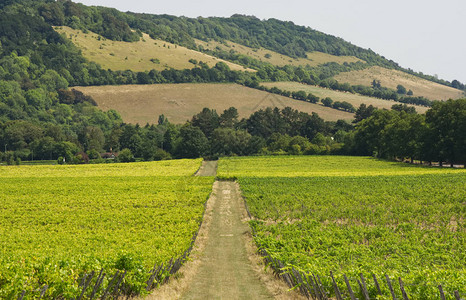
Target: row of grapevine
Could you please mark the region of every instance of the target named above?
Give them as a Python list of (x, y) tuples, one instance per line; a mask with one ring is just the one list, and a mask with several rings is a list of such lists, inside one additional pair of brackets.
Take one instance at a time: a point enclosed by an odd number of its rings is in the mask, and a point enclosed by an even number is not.
[(152, 288), (164, 282), (176, 272), (189, 255), (203, 216), (206, 201), (210, 193), (214, 177), (192, 177), (202, 160), (186, 160), (182, 161), (122, 164), (115, 169), (103, 164), (101, 173), (96, 166), (36, 166), (3, 167), (0, 173), (1, 181), (2, 209), (0, 209), (0, 299), (36, 299), (41, 297), (59, 299), (83, 299), (109, 297), (124, 295), (146, 294)]
[[(439, 299), (439, 284), (447, 300), (455, 298), (455, 294), (465, 293), (466, 279), (466, 225), (464, 217), (466, 213), (466, 172), (462, 170), (410, 166), (367, 158), (347, 157), (259, 157), (223, 159), (219, 165), (219, 176), (238, 179), (252, 219), (250, 223), (254, 233), (254, 239), (270, 266), (280, 273), (305, 293), (305, 286), (312, 287), (312, 283), (303, 279), (314, 273), (325, 297), (337, 297), (335, 286), (348, 287), (345, 278), (349, 278), (354, 290), (359, 289), (360, 273), (367, 278), (391, 279), (396, 298), (403, 299), (401, 286), (394, 287), (404, 281), (405, 294), (414, 299)], [(380, 295), (377, 284), (371, 280), (366, 282), (367, 293), (371, 299), (393, 299), (388, 284), (380, 285), (384, 296)]]

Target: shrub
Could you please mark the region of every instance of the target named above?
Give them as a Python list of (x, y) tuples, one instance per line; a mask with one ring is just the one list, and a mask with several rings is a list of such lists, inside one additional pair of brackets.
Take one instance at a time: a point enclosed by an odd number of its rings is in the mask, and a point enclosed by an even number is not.
[(121, 162), (134, 162), (135, 160), (133, 154), (130, 149), (126, 148), (122, 150), (121, 151), (118, 156), (118, 161)]

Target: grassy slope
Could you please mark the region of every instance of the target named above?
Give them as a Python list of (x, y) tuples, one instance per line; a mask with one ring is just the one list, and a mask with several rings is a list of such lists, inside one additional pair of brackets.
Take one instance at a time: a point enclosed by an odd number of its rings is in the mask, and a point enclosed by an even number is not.
[(324, 119), (334, 121), (340, 119), (353, 120), (353, 114), (348, 113), (305, 102), (299, 101), (234, 84), (160, 84), (158, 85), (98, 86), (94, 87), (77, 87), (77, 89), (93, 97), (102, 110), (114, 109), (120, 112), (124, 122), (144, 124), (157, 122), (158, 115), (163, 114), (173, 123), (182, 123), (191, 118), (194, 114), (198, 113), (205, 107), (215, 109), (220, 113), (232, 106), (237, 107), (240, 117), (247, 117), (253, 112), (266, 107), (275, 107), (282, 108), (289, 106), (300, 111), (309, 113), (316, 112)]
[[(281, 66), (289, 65), (300, 66), (300, 65), (305, 66), (307, 65), (314, 66), (330, 62), (335, 62), (341, 64), (345, 62), (349, 63), (353, 62), (362, 61), (354, 56), (336, 56), (316, 51), (307, 53), (307, 58), (293, 58), (276, 52), (261, 48), (260, 49), (256, 49), (245, 46), (229, 41), (222, 43), (212, 40), (207, 42), (196, 40), (197, 45), (202, 45), (205, 49), (214, 50), (218, 47), (222, 50), (227, 51), (233, 50), (238, 53), (248, 56), (261, 61), (268, 62), (274, 65)], [(264, 57), (266, 54), (270, 54), (269, 58)]]
[[(303, 84), (296, 82), (268, 82), (261, 84), (267, 87), (276, 87), (285, 90), (292, 91), (298, 91), (302, 90), (315, 95), (321, 98), (329, 97), (336, 101), (346, 101), (352, 104), (356, 109), (361, 104), (372, 105), (378, 108), (383, 108), (390, 109), (392, 105), (396, 104), (397, 102), (386, 100), (354, 94), (337, 91), (332, 90), (323, 88), (316, 86), (312, 86)], [(423, 106), (409, 105), (415, 107), (417, 112), (424, 113), (428, 108)]]
[(334, 77), (334, 78), (340, 82), (347, 82), (354, 85), (363, 85), (370, 86), (373, 80), (380, 80), (382, 85), (396, 90), (397, 85), (402, 84), (406, 89), (410, 89), (414, 92), (414, 96), (423, 96), (432, 100), (439, 100), (456, 99), (464, 97), (465, 95), (462, 91), (436, 83), (396, 70), (391, 70), (376, 66), (375, 66), (368, 69), (341, 73)]
[[(219, 59), (212, 56), (164, 41), (160, 40), (154, 40), (144, 33), (142, 38), (139, 42), (131, 43), (107, 40), (103, 38), (99, 39), (99, 35), (91, 32), (85, 34), (79, 30), (75, 30), (65, 26), (61, 27), (56, 27), (57, 32), (65, 34), (67, 38), (71, 38), (72, 42), (82, 50), (84, 57), (101, 65), (104, 69), (121, 70), (146, 71), (154, 69), (159, 70), (170, 68), (178, 69), (193, 68), (193, 64), (188, 61), (192, 59), (205, 62), (210, 66), (213, 66), (220, 61), (227, 63), (232, 70), (243, 70), (253, 71), (236, 64)], [(161, 63), (154, 63), (150, 59), (158, 59)]]

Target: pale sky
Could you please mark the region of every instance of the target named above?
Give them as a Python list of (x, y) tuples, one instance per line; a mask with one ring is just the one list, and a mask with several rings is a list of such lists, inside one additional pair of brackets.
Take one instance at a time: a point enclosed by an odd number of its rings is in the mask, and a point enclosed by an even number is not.
[(204, 16), (228, 17), (236, 13), (256, 16), (261, 19), (275, 18), (286, 21), (291, 21), (298, 25), (303, 25), (341, 38), (363, 48), (370, 48), (377, 53), (395, 61), (403, 67), (408, 68), (451, 81), (456, 79), (466, 84), (466, 35), (466, 0), (393, 0), (389, 1), (371, 0), (310, 0), (306, 1), (294, 0), (260, 0), (256, 1), (246, 0), (227, 1), (221, 0), (180, 0), (162, 1), (140, 0), (74, 0), (84, 4), (111, 7), (126, 11), (193, 17)]

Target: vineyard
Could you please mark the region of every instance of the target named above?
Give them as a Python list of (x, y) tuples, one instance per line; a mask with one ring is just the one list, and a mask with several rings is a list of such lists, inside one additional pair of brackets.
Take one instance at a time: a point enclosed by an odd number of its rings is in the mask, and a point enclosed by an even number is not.
[[(403, 289), (411, 299), (439, 299), (439, 284), (443, 287), (445, 299), (455, 299), (454, 291), (458, 290), (464, 298), (466, 291), (466, 226), (464, 218), (466, 214), (466, 171), (462, 170), (422, 167), (358, 157), (284, 157), (232, 158), (220, 160), (219, 176), (225, 178), (237, 178), (241, 186), (245, 200), (253, 219), (250, 223), (260, 250), (268, 255), (267, 261), (281, 270), (292, 270), (290, 280), (302, 285), (307, 281), (294, 280), (304, 274), (315, 274), (323, 295), (337, 298), (335, 286), (345, 287), (349, 284), (354, 291), (359, 291), (360, 278), (379, 278), (379, 283), (366, 279), (360, 297), (364, 299), (392, 299), (390, 287), (385, 281), (386, 276), (392, 279), (393, 291), (397, 299), (406, 299), (402, 293)], [(333, 271), (334, 281), (330, 275)], [(365, 289), (368, 295), (362, 294)]]
[[(117, 281), (124, 289), (124, 294), (145, 294), (147, 289), (162, 282), (181, 261), (176, 259), (186, 254), (199, 227), (204, 211), (204, 205), (210, 193), (214, 177), (192, 177), (200, 165), (201, 159), (162, 162), (117, 164), (64, 166), (34, 166), (4, 167), (0, 169), (0, 192), (2, 205), (0, 209), (0, 299), (12, 299), (22, 295), (27, 299), (37, 298), (41, 290), (46, 298), (86, 298), (99, 297), (108, 292), (109, 285)], [(86, 276), (101, 272), (99, 276)], [(119, 278), (116, 274), (125, 274)]]

